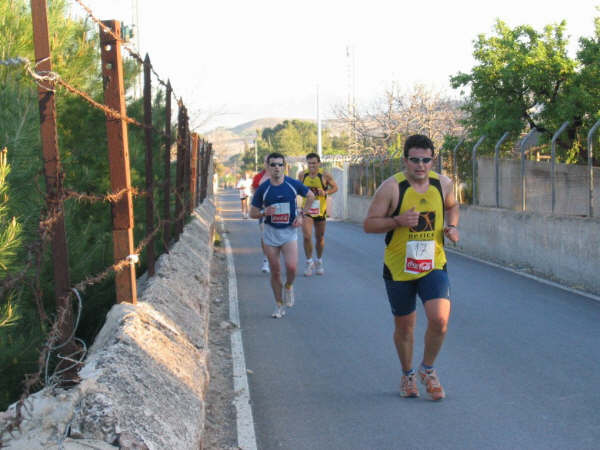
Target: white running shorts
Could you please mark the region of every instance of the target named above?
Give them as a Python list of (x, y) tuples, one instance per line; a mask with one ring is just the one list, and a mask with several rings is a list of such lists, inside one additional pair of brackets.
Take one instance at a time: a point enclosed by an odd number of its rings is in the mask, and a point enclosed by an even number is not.
[(283, 228), (276, 228), (271, 226), (267, 224), (264, 224), (263, 238), (263, 242), (267, 245), (274, 247), (280, 247), (288, 242), (297, 240), (297, 228), (290, 226)]

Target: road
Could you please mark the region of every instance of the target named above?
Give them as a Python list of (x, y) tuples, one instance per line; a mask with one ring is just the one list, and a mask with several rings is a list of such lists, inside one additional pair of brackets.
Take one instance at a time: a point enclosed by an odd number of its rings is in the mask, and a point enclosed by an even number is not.
[[(219, 195), (220, 208), (234, 255), (241, 323), (258, 449), (599, 449), (600, 441), (600, 302), (449, 252), (448, 268), (452, 287), (453, 307), (446, 342), (435, 365), (448, 398), (434, 403), (424, 395), (414, 400), (399, 397), (400, 367), (392, 341), (393, 323), (381, 275), (384, 236), (364, 234), (361, 225), (331, 221), (327, 223), (324, 276), (302, 277), (305, 258), (300, 249), (299, 274), (295, 287), (296, 304), (281, 321), (270, 318), (274, 305), (268, 277), (259, 271), (261, 261), (256, 220), (241, 220), (238, 197), (231, 190)], [(419, 304), (415, 344), (415, 365), (421, 361), (425, 325), (423, 310)]]

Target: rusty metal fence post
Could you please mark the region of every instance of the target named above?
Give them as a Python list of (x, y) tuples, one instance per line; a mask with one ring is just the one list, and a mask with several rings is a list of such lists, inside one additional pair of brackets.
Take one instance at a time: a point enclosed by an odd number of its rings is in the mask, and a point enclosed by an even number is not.
[(196, 194), (197, 192), (196, 201), (196, 206), (198, 206), (202, 200), (201, 196), (200, 187), (200, 182), (202, 175), (202, 161), (204, 161), (204, 149), (206, 146), (206, 142), (203, 138), (198, 145), (198, 159), (196, 162)]
[[(145, 173), (146, 189), (147, 193), (146, 198), (146, 235), (151, 234), (154, 230), (154, 203), (153, 158), (153, 145), (152, 112), (151, 66), (149, 57), (147, 53), (144, 60), (144, 86), (143, 90), (144, 106), (145, 144), (146, 148), (145, 157)], [(148, 275), (153, 276), (155, 272), (155, 264), (154, 237), (148, 243), (146, 250), (146, 258)]]
[(206, 198), (207, 196), (208, 176), (209, 168), (212, 157), (213, 152), (212, 147), (212, 143), (208, 143), (207, 152), (206, 150), (205, 157), (203, 163), (202, 173), (203, 175), (201, 181), (201, 199), (202, 203)]
[[(64, 321), (60, 329), (61, 341), (71, 335), (73, 327), (69, 305), (70, 284), (68, 254), (65, 226), (64, 212), (62, 174), (57, 137), (56, 110), (53, 82), (41, 79), (38, 83), (38, 99), (40, 118), (40, 129), (44, 167), (47, 200), (46, 201), (48, 215), (56, 219), (53, 224), (49, 224), (52, 250), (54, 283), (57, 311), (65, 309)], [(41, 72), (50, 72), (52, 68), (50, 56), (49, 34), (47, 18), (47, 5), (46, 0), (32, 0), (31, 5), (36, 71)]]
[(190, 193), (190, 171), (191, 149), (191, 134), (189, 128), (189, 122), (187, 122), (186, 133), (185, 147), (184, 168), (184, 207), (186, 212), (190, 212)]
[[(129, 258), (131, 263), (115, 275), (117, 302), (137, 303), (137, 291), (135, 267), (133, 229), (134, 224), (127, 129), (127, 123), (122, 117), (126, 117), (125, 98), (120, 42), (100, 27), (102, 69), (105, 104), (110, 108), (117, 111), (121, 116), (120, 120), (107, 115), (106, 121), (111, 184), (112, 193), (118, 193), (124, 190), (124, 194), (112, 205), (113, 225), (113, 245), (115, 262)], [(101, 22), (117, 36), (121, 35), (119, 22), (111, 20)]]
[(197, 167), (198, 153), (199, 137), (195, 132), (192, 136), (191, 154), (190, 163), (190, 176), (189, 181), (190, 199), (188, 212), (191, 214), (193, 210), (196, 206), (197, 198), (197, 193), (196, 189), (197, 185)]
[(553, 215), (555, 211), (556, 197), (556, 175), (555, 164), (556, 146), (556, 142), (561, 133), (565, 130), (569, 123), (570, 122), (566, 121), (561, 126), (557, 132), (553, 135), (551, 143), (551, 206), (551, 210)]
[(164, 170), (165, 180), (163, 196), (164, 223), (163, 234), (164, 242), (168, 245), (170, 241), (171, 233), (171, 225), (170, 221), (171, 217), (170, 211), (171, 195), (171, 146), (172, 142), (171, 129), (171, 106), (172, 90), (170, 82), (169, 80), (166, 87), (165, 106), (165, 139), (164, 162)]
[(589, 132), (587, 137), (588, 153), (588, 168), (589, 176), (588, 199), (588, 213), (589, 217), (594, 217), (594, 188), (593, 165), (593, 137), (596, 131), (600, 125), (600, 120), (598, 120), (592, 127)]
[(175, 216), (176, 220), (175, 227), (175, 236), (177, 240), (183, 229), (183, 218), (180, 217), (184, 208), (184, 170), (185, 148), (187, 141), (187, 128), (186, 124), (187, 120), (187, 111), (180, 99), (178, 103), (179, 108), (178, 119), (177, 152), (176, 183)]

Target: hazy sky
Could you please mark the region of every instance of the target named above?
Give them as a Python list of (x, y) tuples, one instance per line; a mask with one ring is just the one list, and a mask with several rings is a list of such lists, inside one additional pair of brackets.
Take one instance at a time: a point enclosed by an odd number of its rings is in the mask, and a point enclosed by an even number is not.
[[(200, 132), (219, 126), (233, 126), (256, 118), (271, 117), (316, 118), (316, 86), (319, 85), (321, 117), (332, 117), (332, 106), (346, 104), (349, 88), (349, 58), (345, 55), (348, 44), (354, 49), (354, 87), (358, 107), (370, 104), (393, 82), (406, 89), (420, 83), (456, 96), (449, 86), (449, 77), (460, 71), (469, 71), (473, 64), (472, 43), (480, 33), (490, 34), (497, 17), (511, 25), (530, 24), (540, 31), (544, 25), (566, 20), (571, 43), (571, 56), (575, 56), (578, 37), (594, 35), (593, 18), (600, 15), (596, 8), (599, 0), (502, 0), (493, 2), (458, 0), (430, 0), (410, 1), (372, 0), (357, 2), (338, 0), (204, 0), (138, 0), (141, 54), (148, 52), (156, 71), (164, 78), (170, 78), (176, 93), (182, 97), (189, 109), (210, 120)], [(132, 23), (132, 0), (83, 0), (99, 18)], [(82, 9), (75, 3), (73, 13)]]

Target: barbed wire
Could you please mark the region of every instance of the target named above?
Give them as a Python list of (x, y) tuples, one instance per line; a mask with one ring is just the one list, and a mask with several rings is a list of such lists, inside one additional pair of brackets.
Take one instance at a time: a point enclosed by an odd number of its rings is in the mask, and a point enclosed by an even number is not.
[[(144, 65), (144, 60), (139, 53), (131, 48), (127, 45), (127, 41), (122, 38), (115, 33), (93, 14), (93, 11), (80, 0), (75, 0), (86, 12), (91, 19), (102, 28), (103, 31), (108, 34), (114, 39), (118, 42), (121, 43), (121, 47), (125, 49), (131, 56), (141, 64)], [(151, 63), (150, 66), (151, 71), (159, 82), (162, 85), (166, 88), (168, 88), (168, 84), (163, 81), (159, 75), (155, 70)], [(177, 99), (177, 97), (171, 85), (170, 89), (173, 96)]]
[[(37, 372), (25, 375), (24, 389), (15, 407), (14, 420), (8, 422), (6, 427), (0, 430), (0, 446), (2, 448), (6, 432), (13, 437), (13, 432), (20, 427), (24, 411), (28, 411), (27, 399), (32, 389), (42, 383), (42, 371), (45, 385), (58, 384), (62, 376), (80, 366), (87, 352), (87, 347), (84, 341), (75, 337), (83, 306), (80, 294), (88, 287), (103, 281), (113, 273), (118, 273), (130, 265), (138, 262), (138, 256), (167, 224), (177, 223), (190, 213), (185, 207), (178, 216), (172, 219), (158, 219), (155, 227), (135, 248), (133, 253), (108, 267), (98, 274), (90, 276), (76, 284), (64, 298), (58, 300), (63, 306), (57, 310), (57, 315), (51, 326), (46, 343), (39, 355)], [(35, 275), (31, 279), (30, 283), (40, 319), (45, 324), (51, 322), (44, 310), (41, 283), (42, 267), (47, 246), (52, 238), (56, 222), (64, 215), (64, 209), (60, 208), (60, 202), (71, 198), (79, 201), (116, 203), (129, 193), (135, 198), (154, 194), (155, 185), (149, 192), (131, 188), (104, 195), (82, 193), (71, 190), (61, 190), (61, 198), (46, 199), (47, 209), (41, 210), (38, 228), (39, 238), (29, 246), (26, 264), (20, 273), (4, 277), (0, 289), (0, 295), (14, 288), (31, 274), (32, 270), (36, 265)], [(64, 81), (58, 73), (51, 71), (39, 71), (38, 66), (49, 57), (39, 61), (34, 65), (29, 59), (22, 57), (15, 57), (0, 61), (1, 66), (24, 66), (26, 72), (41, 89), (54, 93), (57, 85), (80, 97), (94, 107), (104, 112), (108, 117), (123, 121), (141, 128), (149, 129), (166, 138), (167, 134), (151, 125), (146, 125), (94, 100), (90, 95)], [(123, 48), (138, 62), (144, 65), (144, 60), (108, 27), (95, 17), (90, 9), (79, 0), (75, 0), (101, 28), (106, 33), (122, 44)], [(61, 331), (66, 319), (70, 317), (73, 294), (77, 297), (78, 304), (77, 315), (71, 334), (62, 344), (55, 345), (62, 336)], [(53, 373), (49, 375), (51, 354), (74, 342), (79, 343), (76, 350), (65, 355), (58, 353), (59, 361), (54, 368)], [(160, 84), (168, 88), (177, 101), (182, 103), (169, 83), (165, 83), (150, 63), (150, 69)], [(175, 193), (181, 204), (185, 203), (176, 185), (170, 191)], [(168, 253), (168, 247), (162, 238)], [(157, 186), (165, 186), (165, 182)], [(73, 383), (78, 380), (68, 380)]]
[[(171, 224), (183, 219), (190, 212), (185, 208), (177, 217), (168, 220), (160, 219), (155, 227), (135, 248), (133, 254), (122, 259), (96, 275), (88, 277), (75, 285), (66, 296), (58, 301), (64, 305), (58, 309), (56, 319), (50, 328), (46, 342), (39, 355), (37, 372), (25, 375), (24, 390), (16, 404), (14, 416), (0, 432), (0, 449), (5, 441), (4, 436), (7, 432), (14, 439), (13, 432), (19, 428), (24, 417), (23, 410), (27, 411), (26, 400), (33, 388), (42, 383), (42, 372), (44, 372), (44, 385), (59, 385), (61, 381), (60, 376), (73, 370), (81, 365), (87, 353), (87, 347), (84, 341), (75, 336), (83, 307), (80, 292), (84, 292), (86, 288), (104, 280), (113, 273), (118, 273), (129, 265), (137, 263), (137, 257), (151, 241), (163, 228), (165, 224)], [(71, 310), (69, 300), (73, 297), (73, 293), (77, 297), (78, 303), (77, 317), (70, 336), (62, 344), (54, 345), (61, 337), (61, 330)], [(80, 345), (74, 351), (66, 355), (58, 354), (59, 362), (55, 367), (52, 375), (48, 375), (51, 355), (55, 351), (65, 347), (74, 340)], [(40, 224), (45, 223), (40, 228), (41, 237), (40, 242), (47, 242), (51, 237), (47, 229), (48, 220), (41, 220)], [(36, 259), (41, 264), (44, 246), (40, 246), (41, 251)], [(64, 360), (69, 364), (65, 367), (60, 368)], [(71, 383), (77, 383), (76, 379), (66, 380)], [(39, 283), (40, 266), (37, 275)], [(177, 191), (175, 194), (183, 201)]]
[(58, 84), (70, 92), (80, 97), (94, 107), (102, 111), (108, 116), (117, 120), (122, 120), (137, 127), (151, 130), (162, 137), (167, 137), (165, 132), (156, 128), (152, 125), (147, 125), (142, 123), (137, 120), (122, 114), (115, 110), (103, 104), (96, 101), (88, 94), (64, 81), (58, 73), (53, 71), (37, 71), (37, 66), (48, 58), (39, 61), (33, 67), (31, 61), (27, 58), (21, 57), (17, 57), (6, 60), (0, 62), (6, 65), (24, 65), (26, 71), (34, 80), (39, 87), (50, 92), (57, 92), (52, 86)]

